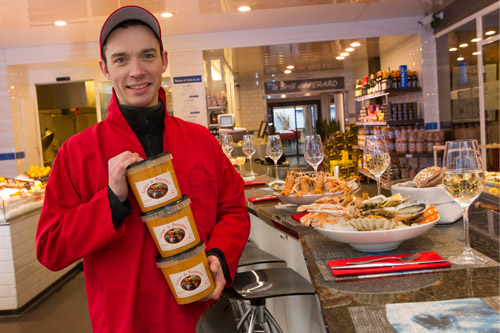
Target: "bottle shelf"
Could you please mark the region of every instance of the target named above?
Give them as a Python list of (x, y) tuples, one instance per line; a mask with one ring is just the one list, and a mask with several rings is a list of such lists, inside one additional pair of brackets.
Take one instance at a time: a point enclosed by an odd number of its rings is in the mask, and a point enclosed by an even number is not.
[(416, 92), (420, 92), (422, 88), (403, 88), (399, 89), (389, 89), (370, 94), (365, 95), (356, 97), (355, 98), (354, 100), (358, 102), (362, 101), (367, 100), (378, 98), (389, 95), (398, 95)]
[(387, 126), (385, 125), (392, 126), (412, 125), (419, 124), (424, 124), (424, 120), (419, 118), (420, 119), (402, 120), (391, 121), (373, 122), (356, 122), (355, 124), (359, 126)]

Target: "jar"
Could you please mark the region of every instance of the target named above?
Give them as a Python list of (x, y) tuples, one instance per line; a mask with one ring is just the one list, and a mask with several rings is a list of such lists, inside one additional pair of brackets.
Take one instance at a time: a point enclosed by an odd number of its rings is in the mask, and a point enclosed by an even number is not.
[(154, 241), (162, 257), (166, 257), (175, 255), (191, 248), (199, 243), (200, 239), (192, 212), (190, 206), (191, 201), (188, 196), (184, 195), (181, 199), (152, 211), (141, 214), (142, 221), (145, 222)]
[(161, 270), (178, 304), (188, 304), (199, 300), (209, 295), (215, 289), (215, 285), (213, 279), (208, 263), (207, 257), (205, 253), (205, 245), (201, 242), (194, 247), (177, 255), (165, 258), (158, 255), (156, 259), (156, 264)]
[(171, 153), (165, 152), (128, 166), (126, 172), (127, 180), (134, 195), (140, 207), (142, 212), (147, 212), (168, 204), (181, 198), (181, 193), (173, 166)]

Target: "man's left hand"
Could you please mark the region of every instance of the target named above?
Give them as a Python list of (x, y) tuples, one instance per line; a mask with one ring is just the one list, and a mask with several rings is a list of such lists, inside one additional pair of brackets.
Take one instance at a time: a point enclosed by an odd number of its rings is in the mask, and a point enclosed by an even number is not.
[(220, 296), (225, 286), (226, 282), (223, 271), (220, 264), (218, 257), (212, 255), (208, 257), (208, 261), (210, 269), (212, 273), (215, 285), (215, 290), (209, 295), (205, 299), (217, 300)]

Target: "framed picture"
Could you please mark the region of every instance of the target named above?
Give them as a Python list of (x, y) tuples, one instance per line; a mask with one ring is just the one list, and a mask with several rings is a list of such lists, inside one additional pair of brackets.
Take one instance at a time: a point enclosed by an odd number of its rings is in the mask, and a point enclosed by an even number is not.
[(266, 121), (261, 121), (261, 122), (257, 136), (257, 137), (262, 138), (264, 138), (266, 136), (267, 128), (268, 125)]

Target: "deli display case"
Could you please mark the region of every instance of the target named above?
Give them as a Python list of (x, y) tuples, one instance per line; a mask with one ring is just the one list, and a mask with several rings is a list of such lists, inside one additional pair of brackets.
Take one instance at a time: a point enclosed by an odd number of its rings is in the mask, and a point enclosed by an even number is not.
[(0, 223), (9, 221), (25, 214), (42, 208), (45, 191), (45, 184), (40, 181), (28, 181), (13, 179), (6, 179), (0, 176)]

